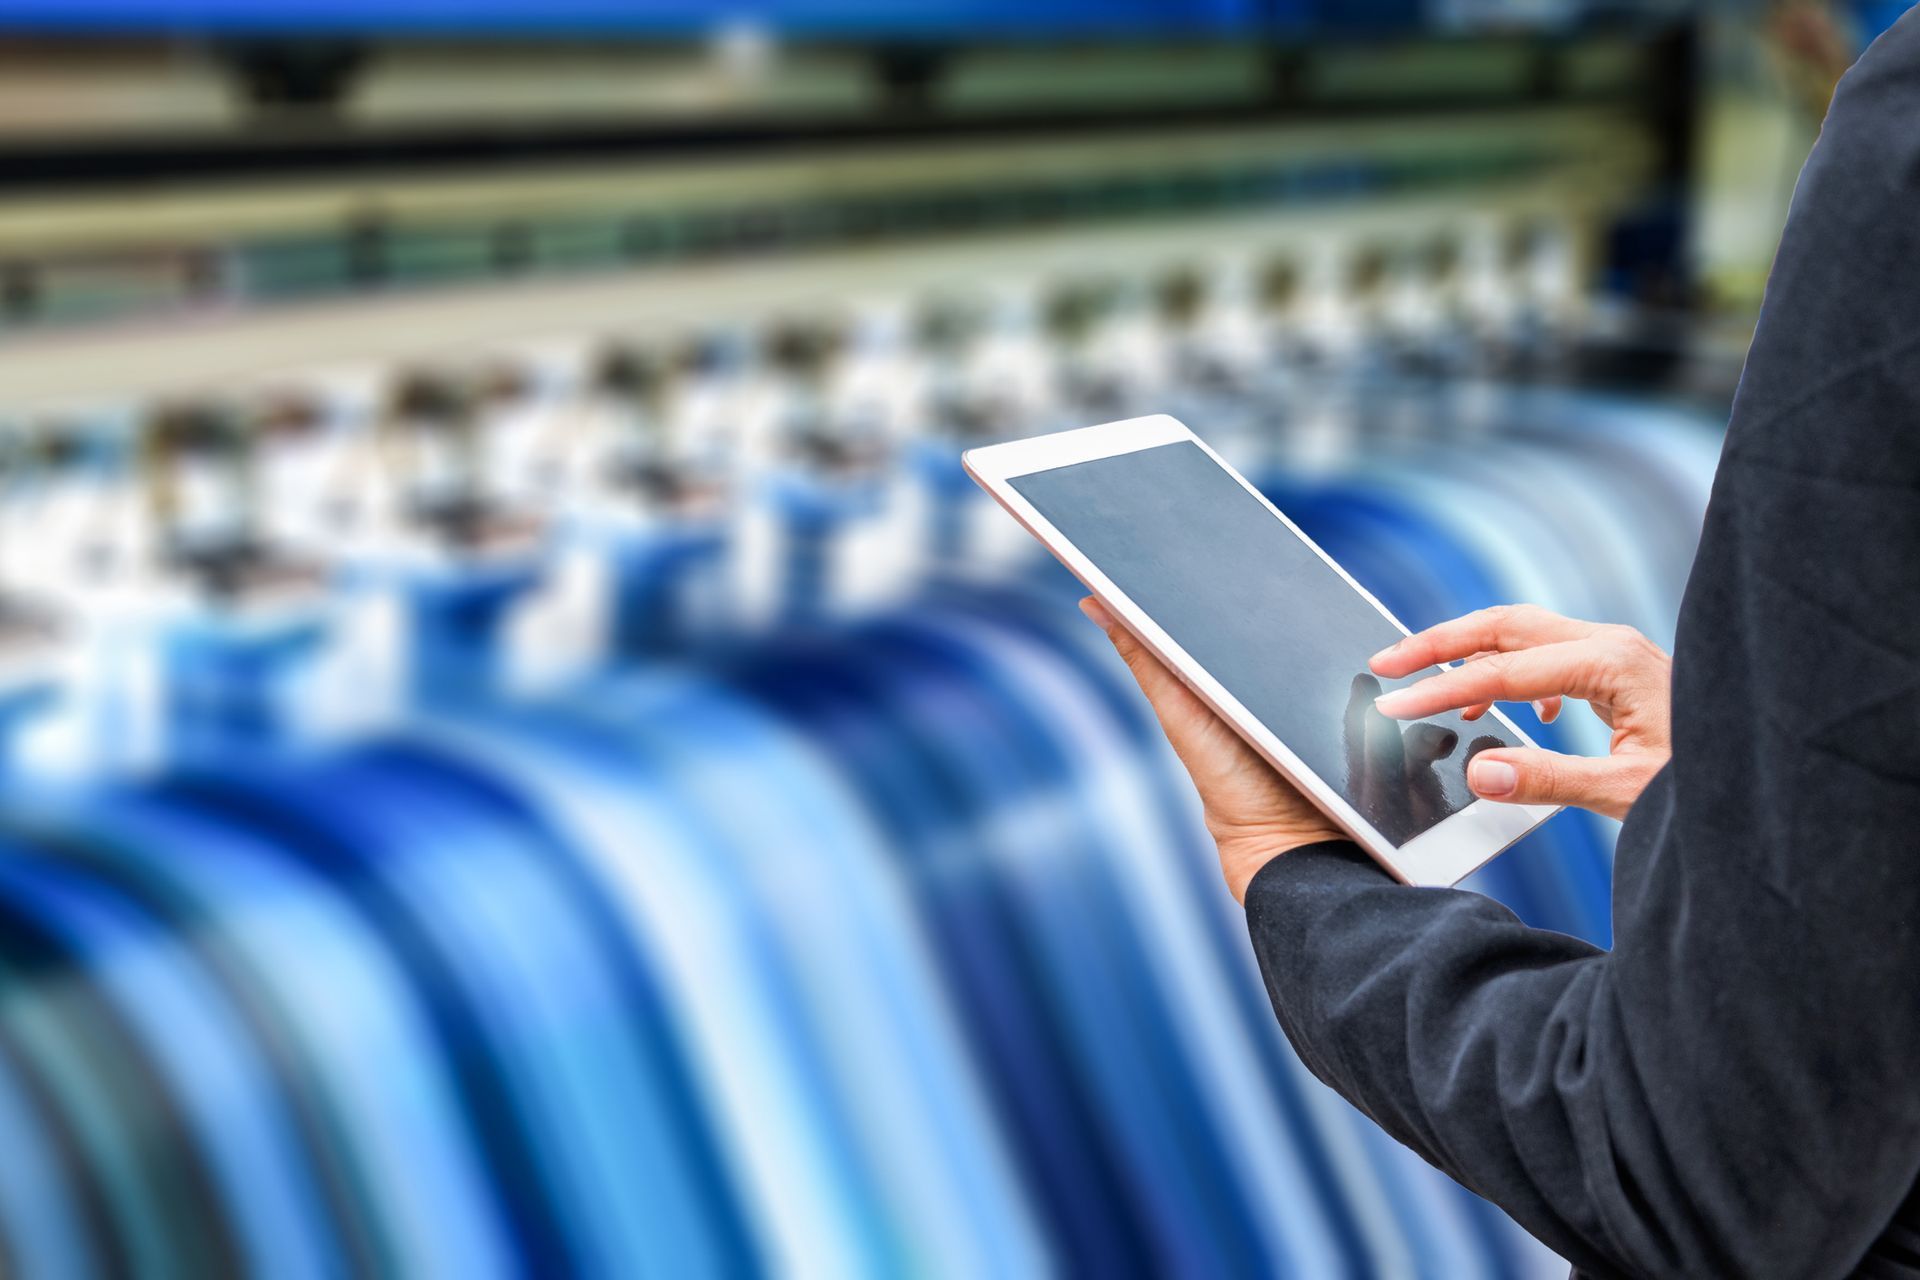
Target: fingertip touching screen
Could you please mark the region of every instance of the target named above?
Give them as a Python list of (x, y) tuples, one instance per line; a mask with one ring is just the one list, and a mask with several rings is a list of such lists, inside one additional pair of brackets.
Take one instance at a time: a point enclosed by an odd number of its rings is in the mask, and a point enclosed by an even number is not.
[(1403, 844), (1474, 801), (1465, 779), (1466, 761), (1485, 748), (1520, 745), (1502, 725), (1449, 713), (1420, 721), (1396, 722), (1374, 710), (1373, 698), (1403, 681), (1382, 682), (1367, 670), (1368, 657), (1402, 637), (1398, 629), (1282, 521), (1197, 445), (1180, 442), (1014, 477), (1008, 482), (1244, 706), (1393, 845)]

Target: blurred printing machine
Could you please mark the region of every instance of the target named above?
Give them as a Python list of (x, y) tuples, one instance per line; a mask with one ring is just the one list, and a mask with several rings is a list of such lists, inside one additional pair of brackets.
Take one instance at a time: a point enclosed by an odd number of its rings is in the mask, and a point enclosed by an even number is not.
[[(980, 557), (1014, 530), (954, 485), (958, 451), (974, 443), (1150, 412), (1172, 412), (1238, 450), (1275, 453), (1308, 476), (1335, 467), (1378, 435), (1415, 435), (1441, 422), (1420, 389), (1437, 383), (1465, 396), (1476, 380), (1551, 379), (1573, 366), (1588, 315), (1577, 230), (1543, 204), (1523, 200), (1507, 215), (1440, 203), (1293, 219), (1286, 215), (1161, 226), (1133, 234), (1077, 232), (1028, 243), (931, 247), (919, 274), (901, 250), (754, 266), (702, 264), (637, 280), (323, 304), (297, 313), (20, 344), (6, 358), (31, 384), (39, 358), (89, 366), (84, 393), (38, 396), (11, 417), (11, 556), (0, 550), (19, 627), (50, 642), (49, 616), (89, 630), (96, 618), (252, 611), (330, 595), (344, 566), (406, 574), (574, 553), (602, 532), (657, 530), (699, 517), (728, 524), (740, 622), (800, 609), (837, 612), (886, 602), (939, 558)], [(810, 494), (841, 546), (846, 573), (776, 585), (795, 565), (775, 545), (805, 537)], [(586, 661), (591, 635), (528, 635), (527, 662)], [(571, 581), (561, 574), (513, 608), (531, 613)], [(230, 363), (239, 347), (260, 369), (208, 375), (191, 366)], [(935, 518), (959, 524), (928, 541), (918, 531)], [(495, 336), (507, 320), (531, 322), (526, 337)], [(585, 315), (608, 318), (567, 333), (556, 322)], [(66, 630), (54, 649), (71, 659), (75, 636)], [(450, 338), (468, 318), (485, 334)], [(604, 625), (576, 615), (562, 629)], [(100, 392), (131, 372), (127, 391)]]
[[(1267, 386), (1277, 378), (1363, 388), (1411, 376), (1517, 377), (1725, 394), (1726, 368), (1689, 351), (1662, 291), (1674, 251), (1629, 240), (1684, 205), (1686, 28), (1630, 24), (1588, 35), (1503, 35), (1379, 43), (942, 47), (938, 55), (814, 44), (776, 55), (743, 36), (679, 49), (387, 48), (325, 58), (326, 45), (218, 44), (189, 62), (66, 46), (73, 65), (150, 83), (151, 138), (32, 115), (11, 118), (0, 190), (0, 405), (19, 502), (49, 504), (63, 488), (124, 509), (111, 535), (72, 515), (74, 549), (35, 543), (12, 553), (11, 597), (68, 597), (111, 561), (115, 598), (211, 600), (228, 609), (261, 592), (321, 588), (332, 560), (495, 553), (497, 506), (512, 505), (533, 542), (534, 517), (613, 507), (645, 520), (664, 499), (658, 477), (615, 500), (584, 455), (610, 451), (648, 475), (696, 456), (748, 510), (764, 484), (938, 447), (1207, 402), (1191, 385), (1252, 381), (1277, 434), (1304, 435)], [(510, 128), (492, 94), (509, 58), (557, 100), (516, 102)], [(872, 526), (909, 519), (904, 500), (874, 504)], [(774, 571), (741, 567), (751, 597)]]
[[(473, 90), (486, 56), (393, 52), (356, 83), (262, 97), (247, 128), (201, 123), (138, 146), (13, 137), (16, 154), (64, 157), (42, 177), (0, 182), (0, 724), (12, 786), (0, 839), (36, 849), (0, 907), (63, 960), (0, 956), (15, 981), (0, 1027), (0, 1131), (54, 1153), (43, 1186), (0, 1185), (0, 1230), (21, 1273), (131, 1261), (486, 1274), (501, 1258), (591, 1271), (896, 1273), (1551, 1274), (1556, 1264), (1501, 1217), (1400, 1152), (1308, 1078), (1271, 1027), (1164, 752), (1070, 606), (1074, 590), (959, 472), (968, 444), (1163, 411), (1212, 439), (1415, 626), (1497, 590), (1669, 627), (1710, 473), (1727, 370), (1674, 322), (1670, 223), (1684, 207), (1686, 109), (1670, 82), (1686, 33), (1659, 27), (1394, 45), (1174, 49), (1142, 89), (1143, 50), (983, 48), (917, 59), (814, 48), (743, 83), (754, 49), (685, 55), (734, 90), (700, 113), (510, 129), (469, 113), (450, 125), (418, 104)], [(484, 935), (520, 885), (526, 971), (451, 964), (424, 1000), (459, 1010), (492, 980), (526, 1026), (475, 1034), (506, 1080), (571, 1081), (585, 1111), (503, 1095), (430, 1195), (354, 1183), (367, 1205), (235, 1173), (288, 1166), (189, 1095), (170, 1110), (124, 1083), (52, 1100), (14, 1086), (60, 1060), (50, 974), (79, 975), (113, 1000), (111, 930), (31, 876), (106, 829), (130, 867), (166, 822), (343, 852), (355, 821), (394, 845), (343, 880), (417, 893), (432, 839), (468, 851), (473, 899), (439, 908)], [(419, 792), (427, 835), (388, 815), (436, 751), (535, 797), (564, 847), (610, 851), (659, 951), (660, 1010), (621, 987), (646, 1034), (656, 1016), (696, 1091), (544, 1010), (569, 945), (505, 852), (523, 819), (441, 781)], [(795, 865), (740, 864), (794, 971), (806, 1053), (753, 1040), (760, 992), (699, 875), (648, 861), (653, 787), (680, 797), (744, 850), (755, 831)], [(1103, 878), (1138, 932), (1106, 946), (1108, 996), (1063, 995), (1025, 1031), (978, 971), (1006, 927), (1044, 956)], [(1568, 817), (1540, 855), (1515, 854), (1482, 885), (1532, 919), (1605, 940), (1608, 830)], [(1579, 475), (1635, 480), (1642, 549), (1559, 552), (1472, 508)], [(640, 1131), (618, 1158), (645, 1165), (658, 1206), (621, 1205), (589, 1117), (623, 1114), (642, 1082), (713, 1131)], [(375, 1024), (357, 1008), (292, 1003), (286, 1018), (324, 1052), (267, 1071), (324, 1094)], [(196, 1145), (212, 1191), (146, 1219), (139, 1174)], [(1135, 1027), (1149, 1087), (1085, 1049), (1101, 1017)], [(910, 911), (847, 868), (864, 840), (900, 859)], [(995, 783), (926, 729), (921, 697), (1012, 774)], [(848, 819), (759, 789), (790, 750), (800, 795), (847, 797)], [(559, 766), (577, 739), (623, 743), (615, 780)], [(1419, 581), (1436, 528), (1492, 568), (1444, 560), (1448, 596)], [(1299, 1177), (1314, 1208), (1274, 1226), (1257, 1209)], [(1589, 492), (1573, 481), (1557, 498), (1579, 529), (1610, 529)], [(246, 907), (215, 907), (200, 928), (245, 950)], [(1095, 1222), (1134, 1221), (1139, 1256), (1108, 1257)], [(1112, 995), (1151, 969), (1177, 988), (1165, 1001)], [(889, 1020), (892, 999), (943, 1012), (911, 1035)], [(916, 1082), (897, 1098), (875, 1084), (896, 1047)], [(493, 1189), (504, 1235), (464, 1201), (466, 1180)], [(967, 895), (978, 863), (1019, 930)], [(1063, 709), (1047, 731), (997, 681)], [(443, 97), (380, 79), (449, 74)], [(922, 750), (928, 789), (891, 804)], [(878, 939), (879, 967), (831, 935)], [(168, 955), (165, 928), (122, 951)], [(810, 1080), (831, 1100), (775, 1105)], [(869, 726), (868, 702), (918, 730)], [(1256, 1098), (1221, 1116), (1193, 1098)]]

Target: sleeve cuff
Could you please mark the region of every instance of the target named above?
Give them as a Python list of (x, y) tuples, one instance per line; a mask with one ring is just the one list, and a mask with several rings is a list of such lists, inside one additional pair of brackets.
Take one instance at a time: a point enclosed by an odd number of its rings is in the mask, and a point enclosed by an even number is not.
[(1328, 841), (1292, 849), (1271, 859), (1250, 880), (1244, 898), (1250, 911), (1256, 897), (1344, 885), (1359, 887), (1371, 884), (1396, 883), (1365, 851), (1352, 841)]

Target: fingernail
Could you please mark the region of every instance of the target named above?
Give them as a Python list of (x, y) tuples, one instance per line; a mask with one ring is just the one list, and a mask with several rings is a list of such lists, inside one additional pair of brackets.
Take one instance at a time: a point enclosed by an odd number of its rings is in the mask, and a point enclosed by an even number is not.
[(1103, 629), (1111, 629), (1114, 624), (1112, 616), (1098, 600), (1092, 597), (1086, 597), (1079, 602), (1079, 606), (1084, 615), (1096, 625)]
[(1502, 796), (1512, 793), (1517, 784), (1517, 771), (1514, 766), (1502, 761), (1481, 759), (1474, 762), (1470, 770), (1470, 782), (1477, 793), (1486, 796)]
[(1375, 709), (1384, 715), (1391, 717), (1405, 714), (1407, 708), (1413, 704), (1406, 690), (1395, 690), (1381, 695), (1374, 700)]
[(1531, 703), (1536, 714), (1543, 723), (1551, 722), (1550, 709), (1544, 700), (1536, 700)]
[(1400, 648), (1400, 643), (1396, 642), (1372, 656), (1369, 660), (1369, 666), (1377, 664), (1389, 658)]

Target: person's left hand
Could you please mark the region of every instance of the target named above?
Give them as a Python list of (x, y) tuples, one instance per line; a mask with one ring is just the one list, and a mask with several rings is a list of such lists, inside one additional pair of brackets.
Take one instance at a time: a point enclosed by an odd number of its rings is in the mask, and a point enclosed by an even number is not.
[(1206, 825), (1218, 847), (1223, 875), (1236, 901), (1243, 901), (1247, 884), (1268, 861), (1292, 849), (1348, 837), (1269, 764), (1091, 596), (1080, 601), (1081, 610), (1107, 633), (1148, 699), (1172, 747), (1192, 777), (1202, 801)]

